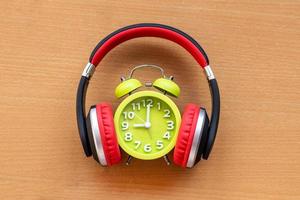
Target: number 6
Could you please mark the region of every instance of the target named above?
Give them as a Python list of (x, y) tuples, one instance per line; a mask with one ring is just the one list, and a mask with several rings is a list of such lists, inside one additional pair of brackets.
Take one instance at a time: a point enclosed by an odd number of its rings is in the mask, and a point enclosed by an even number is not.
[(151, 152), (152, 148), (151, 148), (150, 144), (145, 144), (144, 149), (145, 152)]

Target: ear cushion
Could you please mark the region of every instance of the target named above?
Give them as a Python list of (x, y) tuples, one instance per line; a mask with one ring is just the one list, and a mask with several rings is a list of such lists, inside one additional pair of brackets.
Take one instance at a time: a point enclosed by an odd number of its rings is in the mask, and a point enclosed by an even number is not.
[(112, 106), (107, 103), (96, 104), (96, 109), (98, 121), (99, 129), (100, 131), (103, 148), (104, 153), (106, 158), (107, 164), (109, 166), (119, 163), (121, 160), (121, 155), (117, 140), (114, 124)]
[(193, 104), (187, 104), (185, 108), (181, 123), (177, 140), (174, 151), (173, 159), (174, 163), (185, 168), (187, 163), (190, 151), (192, 144), (195, 131), (197, 123), (198, 115), (199, 115), (200, 107), (197, 106)]

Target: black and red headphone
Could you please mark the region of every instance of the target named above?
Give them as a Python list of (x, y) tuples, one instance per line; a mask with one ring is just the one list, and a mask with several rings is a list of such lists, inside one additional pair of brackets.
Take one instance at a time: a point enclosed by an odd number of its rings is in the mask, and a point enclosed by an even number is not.
[[(89, 81), (95, 69), (107, 53), (115, 47), (128, 40), (141, 37), (154, 37), (163, 38), (175, 42), (184, 48), (193, 56), (205, 73), (210, 87), (212, 102), (212, 111), (210, 121), (208, 118), (205, 109), (193, 104), (188, 104), (185, 108), (177, 140), (175, 147), (173, 159), (174, 163), (183, 167), (192, 167), (202, 159), (208, 159), (214, 143), (217, 132), (220, 112), (220, 96), (217, 82), (210, 66), (208, 58), (205, 52), (202, 48), (192, 37), (177, 29), (166, 25), (149, 23), (143, 23), (124, 27), (113, 32), (100, 41), (94, 49), (90, 56), (89, 61), (82, 74), (78, 87), (76, 105), (77, 121), (81, 142), (85, 153), (87, 157), (93, 155), (94, 159), (99, 162), (102, 160), (102, 164), (109, 166), (121, 162), (121, 155), (115, 131), (112, 107), (105, 103), (98, 104), (92, 108), (97, 107), (96, 112), (98, 123), (97, 127), (98, 129), (97, 134), (101, 134), (95, 141), (95, 133), (88, 131), (89, 127), (95, 127), (95, 123), (87, 118), (85, 112), (85, 105), (86, 93)], [(201, 124), (201, 129), (197, 128)]]

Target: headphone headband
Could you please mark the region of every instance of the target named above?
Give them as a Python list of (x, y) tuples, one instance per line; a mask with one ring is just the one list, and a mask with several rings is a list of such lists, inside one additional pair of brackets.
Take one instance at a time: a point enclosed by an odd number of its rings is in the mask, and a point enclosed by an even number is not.
[(220, 99), (218, 85), (213, 73), (210, 67), (208, 58), (205, 52), (202, 48), (192, 37), (181, 31), (172, 27), (160, 24), (144, 23), (124, 27), (110, 34), (99, 42), (91, 54), (89, 61), (84, 70), (78, 86), (76, 108), (77, 118), (77, 122), (82, 145), (87, 156), (91, 156), (91, 151), (89, 142), (87, 138), (87, 133), (85, 117), (85, 100), (86, 92), (89, 80), (97, 66), (108, 52), (120, 44), (128, 40), (141, 37), (157, 37), (166, 39), (175, 42), (187, 50), (195, 59), (204, 70), (206, 74), (210, 87), (212, 99), (212, 111), (209, 128), (208, 138), (202, 158), (207, 159), (211, 150), (215, 139), (218, 126), (220, 107)]

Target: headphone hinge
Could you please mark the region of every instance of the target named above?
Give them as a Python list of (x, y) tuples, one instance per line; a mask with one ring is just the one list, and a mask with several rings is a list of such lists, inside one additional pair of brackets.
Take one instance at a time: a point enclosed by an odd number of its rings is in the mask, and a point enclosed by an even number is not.
[(95, 70), (95, 67), (92, 63), (88, 62), (82, 73), (82, 77), (83, 76), (89, 79), (90, 79), (90, 76), (91, 78)]
[(204, 70), (208, 80), (216, 79), (215, 78), (215, 77), (211, 68), (208, 64), (205, 68), (204, 66)]

